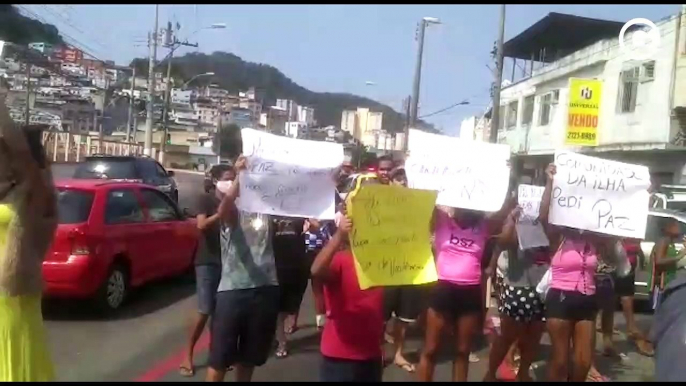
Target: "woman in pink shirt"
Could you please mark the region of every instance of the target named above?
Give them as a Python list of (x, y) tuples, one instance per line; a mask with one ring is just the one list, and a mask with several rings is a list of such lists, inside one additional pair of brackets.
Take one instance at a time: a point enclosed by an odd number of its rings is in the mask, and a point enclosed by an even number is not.
[(456, 357), (454, 361), (453, 381), (467, 381), (469, 358), (473, 338), (480, 326), (484, 312), (481, 282), (483, 253), (487, 240), (501, 229), (505, 215), (512, 209), (508, 201), (500, 211), (487, 218), (483, 212), (443, 207), (436, 208), (434, 214), (433, 229), (438, 278), (430, 298), (427, 314), (425, 340), (419, 363), (418, 373), (420, 381), (432, 381), (437, 353), (439, 349), (444, 328), (453, 328), (456, 341)]
[[(551, 258), (552, 281), (545, 299), (546, 317), (546, 326), (551, 339), (553, 351), (549, 366), (549, 381), (562, 381), (585, 382), (592, 364), (595, 321), (598, 310), (594, 277), (600, 256), (607, 261), (616, 260), (613, 247), (616, 241), (612, 237), (570, 228), (558, 227), (547, 223), (551, 199), (553, 178), (556, 172), (555, 164), (550, 164), (546, 170), (547, 182), (540, 208), (540, 220), (546, 227), (546, 232), (550, 241), (551, 251), (556, 251)], [(570, 340), (573, 348), (572, 361), (572, 372), (568, 371)]]

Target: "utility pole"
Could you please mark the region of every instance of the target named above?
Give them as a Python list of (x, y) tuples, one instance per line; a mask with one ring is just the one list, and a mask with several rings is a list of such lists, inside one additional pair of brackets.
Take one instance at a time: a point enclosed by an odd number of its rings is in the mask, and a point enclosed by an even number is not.
[(221, 142), (223, 118), (223, 98), (222, 98), (218, 107), (218, 116), (216, 132), (217, 133), (215, 137), (217, 141), (217, 164), (221, 164), (221, 150), (222, 142)]
[(182, 46), (198, 47), (198, 44), (193, 44), (186, 42), (188, 41), (182, 42), (178, 41), (174, 35), (173, 37), (172, 23), (168, 22), (167, 26), (165, 43), (165, 47), (171, 49), (167, 60), (166, 86), (164, 98), (163, 121), (163, 137), (160, 144), (159, 162), (164, 166), (164, 159), (167, 145), (168, 127), (168, 117), (170, 109), (171, 79), (171, 72), (173, 55), (175, 50)]
[(31, 65), (27, 58), (26, 65), (26, 92), (25, 121), (25, 125), (28, 126), (30, 125), (30, 98), (31, 88), (30, 81), (31, 69)]
[(410, 95), (404, 102), (405, 114), (405, 123), (404, 132), (403, 145), (403, 149), (406, 153), (408, 151), (408, 147), (409, 141), (408, 142), (409, 135), (409, 131), (411, 124), (410, 117), (410, 113), (412, 98)]
[(494, 74), (494, 86), (492, 102), (490, 137), (489, 139), (491, 143), (498, 143), (498, 134), (500, 119), (500, 98), (502, 79), (504, 56), (503, 49), (503, 45), (505, 25), (505, 6), (503, 3), (500, 7), (500, 14), (499, 31), (496, 49), (496, 70)]
[(154, 112), (155, 75), (154, 75), (157, 50), (158, 23), (159, 15), (159, 5), (155, 4), (155, 17), (154, 30), (149, 36), (149, 45), (150, 49), (148, 75), (148, 86), (147, 107), (146, 128), (144, 146), (144, 154), (153, 157), (153, 134)]
[[(131, 81), (130, 90), (130, 94), (129, 107), (127, 125), (126, 138), (126, 142), (131, 142), (131, 138), (132, 126), (134, 124), (133, 120), (134, 110), (134, 89), (136, 74), (136, 68), (137, 67), (133, 66)], [(136, 132), (138, 130), (134, 130), (134, 137)]]
[[(418, 39), (418, 48), (415, 71), (414, 77), (413, 90), (409, 115), (409, 120), (410, 126), (415, 126), (417, 118), (418, 103), (419, 97), (421, 77), (421, 72), (423, 52), (425, 31), (427, 23), (425, 19), (422, 19), (419, 23), (417, 41)], [(407, 137), (406, 142), (407, 144)]]

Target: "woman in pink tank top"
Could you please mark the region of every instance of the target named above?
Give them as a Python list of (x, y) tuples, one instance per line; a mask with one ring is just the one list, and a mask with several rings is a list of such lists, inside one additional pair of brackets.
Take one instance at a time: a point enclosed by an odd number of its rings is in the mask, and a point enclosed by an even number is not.
[[(556, 172), (555, 164), (551, 164), (546, 168), (547, 182), (540, 208), (540, 220), (545, 226), (553, 254), (550, 267), (552, 276), (551, 284), (545, 299), (546, 317), (546, 324), (551, 340), (553, 351), (549, 367), (549, 381), (568, 381), (582, 382), (586, 381), (592, 362), (595, 331), (595, 321), (598, 309), (594, 276), (601, 256), (608, 260), (615, 258), (612, 247), (617, 240), (611, 237), (564, 227), (558, 227), (547, 223), (551, 199), (553, 178)], [(572, 371), (568, 372), (570, 341), (574, 351), (572, 358)]]
[(434, 251), (436, 259), (438, 278), (430, 297), (426, 323), (425, 342), (420, 359), (418, 373), (420, 381), (432, 381), (437, 352), (443, 339), (442, 334), (444, 328), (453, 328), (457, 342), (454, 362), (453, 381), (467, 381), (470, 351), (472, 347), (472, 340), (482, 321), (484, 309), (481, 281), (483, 256), (487, 241), (502, 228), (504, 219), (513, 207), (508, 201), (500, 211), (487, 217), (483, 212), (443, 207), (436, 208), (432, 225), (434, 237)]

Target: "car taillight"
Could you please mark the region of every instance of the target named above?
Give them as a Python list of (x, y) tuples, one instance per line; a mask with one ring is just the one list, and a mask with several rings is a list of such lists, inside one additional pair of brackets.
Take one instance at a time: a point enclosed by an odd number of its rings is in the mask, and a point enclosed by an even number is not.
[(87, 238), (85, 234), (81, 231), (76, 230), (71, 232), (69, 236), (71, 246), (70, 255), (90, 255), (90, 249), (87, 242)]

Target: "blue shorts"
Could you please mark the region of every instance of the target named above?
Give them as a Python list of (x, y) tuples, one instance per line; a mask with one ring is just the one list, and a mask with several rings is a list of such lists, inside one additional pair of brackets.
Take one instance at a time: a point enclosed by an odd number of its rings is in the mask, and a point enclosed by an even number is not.
[(195, 266), (198, 304), (198, 313), (205, 315), (210, 315), (213, 313), (215, 306), (218, 287), (221, 277), (222, 269), (220, 265), (199, 265)]

